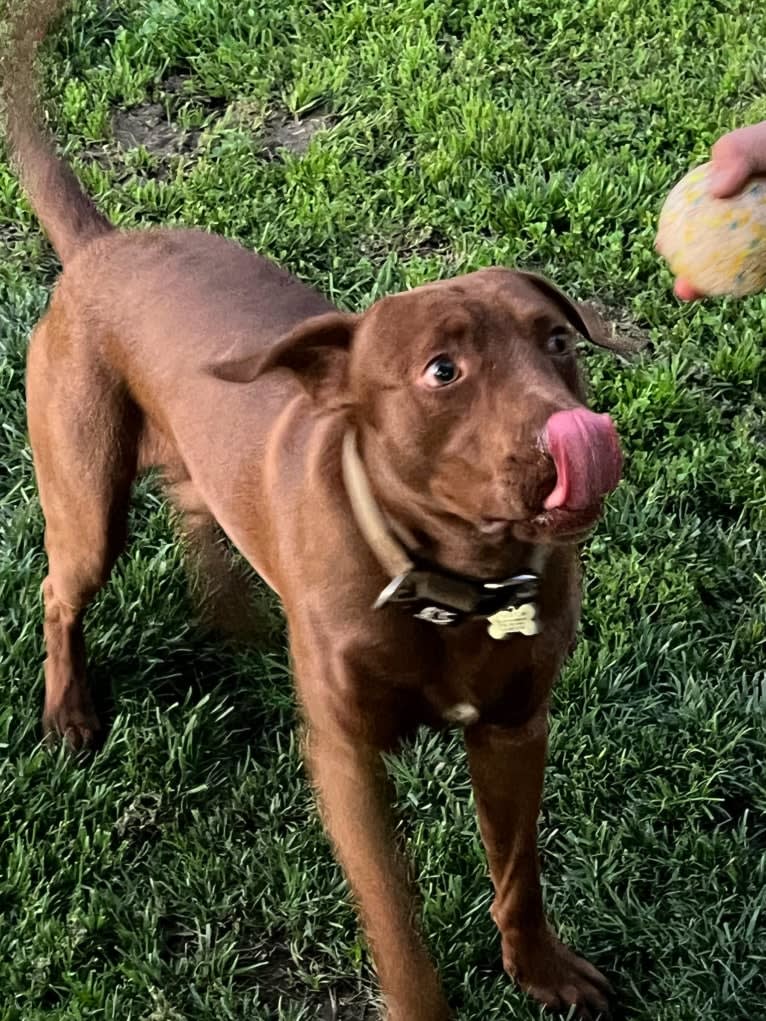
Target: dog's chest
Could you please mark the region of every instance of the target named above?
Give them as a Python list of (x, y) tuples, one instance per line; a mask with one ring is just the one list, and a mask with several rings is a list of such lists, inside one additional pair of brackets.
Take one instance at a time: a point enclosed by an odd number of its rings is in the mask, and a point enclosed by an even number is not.
[(511, 725), (526, 718), (535, 698), (539, 672), (536, 668), (535, 639), (519, 637), (500, 643), (489, 638), (483, 633), (452, 641), (448, 638), (443, 641), (442, 653), (425, 672), (422, 696), (427, 706), (429, 719), (433, 724), (464, 726), (479, 722)]
[(504, 640), (496, 640), (489, 634), (486, 621), (477, 620), (468, 625), (453, 629), (438, 629), (421, 648), (421, 655), (416, 657), (417, 686), (427, 722), (437, 726), (469, 726), (477, 722), (512, 727), (525, 723), (547, 699), (561, 665), (573, 645), (578, 611), (577, 601), (567, 600), (556, 607), (556, 613), (544, 613), (540, 634), (532, 636), (516, 634)]
[[(558, 578), (555, 589), (541, 592), (539, 607), (540, 632), (533, 635), (514, 633), (499, 640), (491, 636), (487, 620), (479, 617), (456, 626), (442, 626), (415, 616), (400, 606), (387, 606), (378, 611), (360, 613), (356, 604), (346, 606), (346, 614), (334, 613), (333, 622), (345, 618), (347, 625), (341, 661), (343, 670), (327, 669), (318, 673), (323, 699), (350, 729), (362, 729), (372, 741), (387, 745), (424, 724), (436, 727), (488, 724), (513, 728), (524, 725), (545, 704), (559, 668), (572, 645), (580, 605), (571, 577)], [(328, 627), (312, 630), (305, 644), (313, 650), (321, 648), (323, 636), (332, 630)]]

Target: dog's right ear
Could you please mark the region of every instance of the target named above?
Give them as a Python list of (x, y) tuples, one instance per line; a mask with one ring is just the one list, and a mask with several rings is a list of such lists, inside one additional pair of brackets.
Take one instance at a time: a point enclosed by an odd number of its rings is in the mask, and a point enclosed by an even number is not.
[(350, 348), (359, 317), (348, 313), (333, 311), (303, 321), (274, 345), (261, 353), (236, 361), (211, 366), (209, 372), (217, 378), (234, 383), (251, 383), (270, 370), (282, 368), (292, 371), (312, 398), (320, 403), (345, 404), (348, 400), (348, 368)]
[(626, 357), (637, 354), (646, 346), (646, 342), (616, 337), (613, 329), (592, 306), (574, 301), (543, 275), (527, 271), (519, 270), (515, 273), (527, 280), (558, 305), (578, 332), (594, 344)]

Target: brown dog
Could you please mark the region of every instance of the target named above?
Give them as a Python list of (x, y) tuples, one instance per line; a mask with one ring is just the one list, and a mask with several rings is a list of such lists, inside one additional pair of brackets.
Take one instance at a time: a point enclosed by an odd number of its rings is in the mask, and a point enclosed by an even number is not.
[[(271, 263), (222, 238), (195, 231), (118, 232), (97, 212), (35, 124), (28, 78), (18, 66), (10, 96), (9, 135), (29, 196), (65, 267), (47, 311), (33, 334), (28, 363), (29, 427), (46, 530), (49, 573), (44, 584), (46, 660), (44, 726), (78, 747), (91, 741), (99, 727), (86, 683), (82, 619), (124, 545), (131, 482), (147, 466), (161, 466), (191, 531), (205, 532), (216, 522), (283, 600), (298, 691), (307, 722), (307, 754), (328, 829), (359, 905), (392, 1021), (444, 1021), (450, 1014), (435, 970), (413, 923), (412, 896), (393, 839), (381, 756), (421, 723), (464, 726), (480, 824), (496, 894), (491, 913), (501, 933), (504, 967), (529, 993), (552, 1008), (575, 1004), (584, 1018), (607, 1012), (608, 983), (600, 973), (557, 940), (544, 919), (536, 845), (551, 686), (573, 641), (579, 612), (578, 542), (599, 517), (603, 497), (619, 480), (619, 449), (610, 419), (586, 411), (573, 345), (575, 333), (610, 347), (579, 307), (543, 278), (496, 267), (385, 298), (360, 315), (346, 314)], [(14, 59), (32, 62), (30, 37), (18, 30)]]

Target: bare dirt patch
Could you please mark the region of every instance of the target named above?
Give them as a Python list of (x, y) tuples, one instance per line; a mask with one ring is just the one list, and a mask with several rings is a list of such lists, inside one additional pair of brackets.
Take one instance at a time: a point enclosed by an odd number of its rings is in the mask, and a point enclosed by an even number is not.
[(625, 341), (639, 349), (648, 345), (650, 341), (649, 332), (638, 324), (624, 308), (605, 303), (598, 299), (589, 299), (584, 303), (589, 307), (607, 323), (611, 325), (615, 338)]
[(113, 139), (124, 149), (143, 147), (152, 155), (162, 158), (181, 153), (190, 152), (195, 149), (198, 141), (199, 133), (195, 131), (186, 131), (169, 117), (164, 106), (159, 103), (145, 103), (126, 111), (118, 110), (111, 115), (111, 130)]
[(263, 127), (262, 138), (264, 147), (269, 154), (273, 156), (283, 149), (294, 155), (304, 155), (308, 149), (311, 141), (318, 132), (328, 129), (332, 123), (328, 113), (318, 111), (301, 119), (295, 119), (283, 114), (274, 114), (267, 119)]

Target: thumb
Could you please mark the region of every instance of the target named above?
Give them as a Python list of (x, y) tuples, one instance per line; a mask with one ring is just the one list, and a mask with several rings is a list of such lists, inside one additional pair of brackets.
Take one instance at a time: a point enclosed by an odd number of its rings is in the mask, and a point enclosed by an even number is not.
[(750, 168), (746, 160), (742, 158), (733, 158), (718, 165), (714, 164), (710, 177), (710, 192), (714, 197), (723, 198), (731, 196), (740, 191), (747, 181), (751, 173)]

